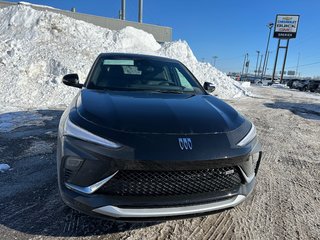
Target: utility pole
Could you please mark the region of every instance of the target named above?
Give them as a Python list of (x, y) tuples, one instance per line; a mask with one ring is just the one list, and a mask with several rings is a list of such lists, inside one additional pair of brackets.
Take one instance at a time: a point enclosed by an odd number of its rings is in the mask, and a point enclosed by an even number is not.
[(269, 32), (268, 36), (267, 45), (265, 53), (264, 61), (261, 75), (261, 79), (260, 79), (262, 82), (264, 71), (265, 71), (266, 63), (266, 59), (268, 51), (270, 39), (271, 33), (271, 31), (274, 25), (274, 23), (270, 23), (266, 26), (269, 28)]
[(255, 78), (257, 75), (258, 67), (259, 57), (260, 51), (257, 50), (256, 53), (257, 51), (257, 56), (256, 65), (255, 74)]
[(213, 59), (213, 65), (215, 68), (216, 62), (216, 58), (217, 60), (218, 56), (214, 56), (212, 57)]

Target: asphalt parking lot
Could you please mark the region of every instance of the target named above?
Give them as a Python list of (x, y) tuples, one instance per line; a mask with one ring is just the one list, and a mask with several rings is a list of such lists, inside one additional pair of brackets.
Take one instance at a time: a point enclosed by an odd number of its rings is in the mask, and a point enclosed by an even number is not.
[(12, 169), (0, 174), (0, 238), (4, 240), (9, 239), (66, 239), (70, 237), (77, 239), (266, 239), (320, 239), (320, 99), (320, 95), (302, 94), (296, 91), (266, 87), (252, 87), (253, 97), (227, 101), (255, 123), (263, 147), (264, 155), (259, 172), (255, 191), (245, 202), (233, 209), (203, 217), (163, 222), (135, 223), (116, 222), (89, 217), (65, 206), (59, 197), (57, 182), (55, 154), (57, 127), (62, 109), (35, 110), (0, 114), (0, 163), (8, 163)]

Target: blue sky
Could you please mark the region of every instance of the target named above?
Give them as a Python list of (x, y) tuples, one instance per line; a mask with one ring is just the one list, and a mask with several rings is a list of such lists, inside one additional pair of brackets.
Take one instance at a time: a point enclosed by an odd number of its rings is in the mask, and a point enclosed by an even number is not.
[[(192, 1), (154, 0), (144, 0), (144, 22), (154, 24), (173, 27), (173, 40), (182, 39), (187, 41), (198, 59), (212, 62), (212, 57), (217, 55), (216, 67), (226, 72), (233, 71), (241, 71), (243, 61), (245, 53), (249, 53), (250, 65), (250, 72), (255, 69), (257, 56), (256, 49), (265, 53), (268, 32), (267, 23), (275, 21), (276, 14), (301, 14), (297, 38), (290, 41), (286, 70), (295, 70), (300, 52), (300, 63), (299, 71), (302, 76), (320, 76), (320, 0), (247, 0), (228, 0), (218, 1), (210, 0)], [(75, 6), (78, 12), (117, 18), (121, 0), (56, 0), (52, 1), (44, 0), (29, 0), (29, 2), (48, 5), (67, 10)], [(127, 0), (127, 20), (136, 21), (138, 0)], [(271, 38), (269, 51), (271, 51), (268, 67), (268, 73), (272, 71), (276, 50), (277, 40)], [(279, 72), (283, 59), (284, 51), (280, 51), (277, 69)]]

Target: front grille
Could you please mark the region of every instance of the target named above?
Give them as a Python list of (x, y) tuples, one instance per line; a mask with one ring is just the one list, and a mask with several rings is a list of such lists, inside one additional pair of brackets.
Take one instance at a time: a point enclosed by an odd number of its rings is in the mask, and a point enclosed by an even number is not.
[(182, 195), (214, 192), (221, 191), (226, 191), (238, 187), (241, 183), (241, 179), (238, 168), (234, 167), (224, 167), (224, 168), (197, 170), (169, 171), (139, 171), (129, 170), (119, 171), (110, 181), (100, 188), (98, 192), (111, 195), (130, 196), (167, 196)]

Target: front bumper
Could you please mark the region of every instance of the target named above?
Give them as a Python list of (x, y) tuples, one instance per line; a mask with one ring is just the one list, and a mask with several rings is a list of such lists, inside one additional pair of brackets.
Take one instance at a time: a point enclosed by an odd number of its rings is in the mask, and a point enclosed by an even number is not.
[[(116, 158), (118, 154), (123, 155), (123, 152), (132, 153), (130, 149), (123, 149), (118, 153), (104, 149), (99, 146), (68, 137), (61, 137), (58, 141), (58, 175), (60, 192), (61, 196), (65, 203), (71, 207), (89, 215), (124, 220), (146, 220), (179, 218), (183, 216), (192, 216), (234, 207), (243, 201), (253, 190), (255, 183), (255, 176), (258, 169), (261, 158), (261, 151), (255, 169), (249, 171), (250, 166), (249, 155), (227, 159), (219, 159), (207, 161), (190, 162), (182, 161), (176, 162), (172, 161), (160, 164), (159, 162), (150, 162), (131, 160), (121, 160)], [(172, 196), (120, 196), (103, 194), (98, 191), (100, 187), (110, 180), (120, 170), (126, 169), (145, 170), (174, 170), (216, 168), (225, 166), (237, 166), (241, 175), (242, 181), (238, 187), (218, 192)], [(80, 169), (76, 170), (66, 182), (64, 171), (65, 160), (71, 156), (87, 160)], [(259, 152), (260, 148), (259, 144), (255, 142), (251, 152)]]
[(175, 207), (155, 208), (122, 208), (114, 206), (109, 205), (94, 209), (93, 208), (93, 212), (113, 217), (114, 218), (155, 218), (168, 217), (200, 214), (219, 210), (233, 207), (239, 204), (245, 200), (246, 196), (242, 195), (237, 195), (237, 196), (224, 200), (218, 202), (214, 202), (205, 204), (186, 206)]

